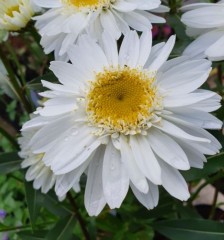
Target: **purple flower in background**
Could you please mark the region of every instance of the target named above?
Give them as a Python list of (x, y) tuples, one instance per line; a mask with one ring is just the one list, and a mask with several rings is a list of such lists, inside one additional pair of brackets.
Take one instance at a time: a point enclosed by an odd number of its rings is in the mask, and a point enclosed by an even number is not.
[(7, 213), (2, 209), (0, 209), (0, 220), (3, 220), (6, 216)]
[(2, 239), (3, 240), (9, 240), (9, 237), (7, 233), (4, 233)]

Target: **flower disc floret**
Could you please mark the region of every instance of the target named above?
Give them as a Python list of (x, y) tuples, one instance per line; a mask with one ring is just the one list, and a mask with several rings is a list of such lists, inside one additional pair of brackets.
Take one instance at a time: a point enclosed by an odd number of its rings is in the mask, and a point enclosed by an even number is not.
[(86, 109), (90, 123), (98, 127), (105, 129), (110, 132), (133, 133), (137, 133), (147, 127), (147, 122), (149, 121), (154, 105), (155, 99), (157, 95), (156, 87), (154, 85), (154, 81), (155, 79), (151, 73), (146, 71), (141, 71), (137, 69), (132, 69), (129, 67), (125, 67), (122, 69), (111, 69), (97, 74), (96, 79), (91, 85), (87, 98), (87, 109)]
[(26, 26), (27, 24), (30, 20), (34, 13), (34, 10), (32, 5), (30, 1), (28, 0), (9, 0), (11, 1), (0, 0), (1, 9), (0, 10), (0, 29), (2, 29), (10, 31), (17, 31)]
[(109, 0), (62, 0), (63, 4), (67, 7), (71, 7), (75, 9), (81, 9), (85, 8), (93, 10), (98, 10), (96, 9), (104, 7), (109, 6), (110, 2)]

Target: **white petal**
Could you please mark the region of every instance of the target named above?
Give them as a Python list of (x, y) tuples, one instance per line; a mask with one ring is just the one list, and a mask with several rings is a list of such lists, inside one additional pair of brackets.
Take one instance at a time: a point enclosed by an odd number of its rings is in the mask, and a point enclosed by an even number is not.
[(30, 145), (35, 153), (40, 153), (45, 152), (46, 148), (53, 142), (61, 135), (68, 130), (70, 130), (72, 126), (72, 120), (73, 122), (72, 115), (66, 115), (56, 120), (51, 123), (50, 123), (39, 129), (33, 136), (30, 142)]
[(206, 56), (208, 56), (211, 61), (219, 61), (224, 59), (224, 52), (223, 48), (224, 42), (224, 33), (223, 31), (223, 36), (220, 38), (205, 51)]
[(121, 160), (121, 156), (120, 151), (117, 150), (113, 145), (111, 141), (107, 145), (104, 157), (103, 166), (103, 189), (105, 198), (107, 202), (111, 209), (115, 208), (119, 208), (125, 197), (128, 191), (129, 185), (129, 179), (126, 168), (125, 168), (124, 164)]
[(152, 26), (149, 20), (141, 14), (136, 12), (137, 11), (132, 11), (134, 12), (125, 13), (123, 16), (124, 20), (129, 24), (129, 26), (138, 31), (145, 31), (150, 30)]
[(131, 2), (127, 2), (123, 0), (118, 0), (113, 4), (112, 3), (111, 7), (121, 12), (129, 12), (135, 10), (137, 7), (137, 3)]
[(160, 123), (161, 124), (155, 125), (154, 123), (154, 127), (158, 128), (158, 129), (162, 130), (162, 131), (177, 137), (179, 138), (186, 139), (194, 141), (205, 142), (209, 142), (211, 141), (205, 138), (196, 137), (193, 135), (191, 135), (184, 131), (180, 128), (170, 122), (167, 121), (163, 119)]
[(222, 123), (222, 121), (221, 121), (212, 115), (208, 113), (203, 111), (186, 108), (184, 110), (181, 108), (171, 108), (169, 109), (172, 113), (173, 111), (173, 114), (168, 116), (169, 119), (174, 119), (172, 118), (179, 119), (180, 119), (184, 121), (189, 122), (192, 124), (202, 128), (209, 129), (221, 129)]
[(174, 46), (176, 37), (175, 36), (171, 36), (162, 49), (159, 54), (150, 65), (149, 68), (150, 71), (157, 71), (163, 64), (168, 58)]
[(180, 200), (185, 201), (190, 197), (187, 184), (181, 174), (175, 169), (170, 166), (164, 162), (160, 161), (160, 163), (162, 171), (162, 184), (163, 186), (169, 194)]
[(211, 62), (207, 60), (203, 59), (200, 60), (196, 60), (186, 61), (182, 63), (178, 64), (177, 62), (176, 66), (165, 72), (164, 73), (160, 79), (158, 79), (159, 85), (160, 87), (165, 89), (165, 91), (170, 93), (172, 95), (180, 95), (188, 93), (193, 91), (202, 85), (207, 79), (211, 70)]
[(186, 143), (182, 141), (180, 141), (178, 142), (183, 149), (187, 156), (191, 167), (199, 168), (203, 168), (204, 162), (208, 161), (207, 160), (205, 156), (197, 150), (193, 148)]
[(143, 66), (145, 65), (146, 61), (147, 61), (151, 51), (152, 39), (152, 34), (148, 31), (144, 31), (146, 32), (143, 32), (140, 38), (140, 47), (139, 54), (138, 65)]
[(205, 50), (207, 49), (215, 43), (219, 38), (223, 36), (224, 32), (223, 30), (215, 29), (215, 30), (207, 32), (198, 37), (198, 38), (188, 45), (186, 49), (184, 50), (183, 55), (189, 56), (193, 58), (204, 58), (205, 56)]
[(105, 54), (107, 58), (109, 64), (113, 66), (117, 66), (118, 64), (118, 55), (117, 42), (111, 37), (109, 33), (105, 32), (104, 32), (102, 36), (103, 43)]
[(143, 193), (138, 190), (135, 186), (135, 185), (131, 183), (130, 185), (133, 192), (136, 197), (140, 203), (146, 207), (148, 209), (152, 209), (156, 206), (157, 206), (159, 198), (159, 194), (157, 185), (152, 184), (149, 180), (148, 182), (149, 186), (149, 191), (147, 193)]
[(62, 5), (61, 1), (59, 0), (46, 0), (48, 1), (44, 0), (33, 0), (35, 4), (41, 7), (48, 8), (54, 8), (61, 7)]
[(102, 147), (97, 150), (93, 160), (90, 163), (88, 170), (87, 177), (87, 181), (85, 190), (84, 203), (88, 213), (91, 216), (97, 216), (102, 210), (106, 204), (106, 201), (103, 193), (102, 178), (102, 168), (104, 151), (103, 147)]
[(90, 157), (86, 162), (84, 162), (81, 166), (70, 172), (66, 174), (60, 175), (57, 176), (57, 180), (55, 186), (55, 191), (58, 197), (61, 197), (65, 195), (74, 185), (80, 178), (83, 173), (86, 169), (91, 159)]
[(122, 66), (126, 65), (131, 67), (135, 67), (137, 65), (139, 56), (139, 47), (140, 41), (139, 43), (139, 38), (136, 31), (130, 31), (129, 34), (125, 35), (122, 44), (120, 48), (119, 55), (119, 64)]
[(134, 159), (133, 154), (129, 145), (126, 141), (126, 138), (124, 137), (120, 137), (120, 141), (121, 147), (120, 152), (121, 150), (121, 157), (127, 169), (130, 179), (135, 186), (138, 190), (144, 193), (147, 193), (149, 188), (148, 189), (148, 184), (146, 179), (142, 172), (139, 169)]
[(119, 29), (115, 19), (113, 15), (110, 10), (105, 10), (107, 11), (102, 11), (102, 14), (101, 12), (100, 17), (101, 23), (104, 29), (109, 33), (110, 33), (113, 38), (117, 40), (121, 36), (121, 32), (120, 29)]
[(180, 146), (171, 138), (167, 135), (162, 133), (161, 131), (154, 129), (150, 129), (149, 133), (147, 138), (155, 153), (163, 160), (173, 167), (178, 169), (185, 170), (189, 169), (190, 167), (188, 160), (186, 155)]
[[(76, 129), (74, 136), (72, 131), (65, 133), (66, 135), (61, 137), (64, 139), (58, 140), (56, 144), (52, 146), (52, 147), (45, 155), (43, 159), (46, 165), (51, 166), (51, 168), (56, 175), (64, 174), (73, 170), (78, 167), (89, 158), (93, 151), (99, 147), (101, 143), (101, 141), (91, 134), (91, 130), (86, 126), (82, 126)], [(60, 151), (57, 150), (60, 149)]]
[(192, 10), (183, 14), (181, 20), (184, 23), (188, 26), (196, 28), (208, 28), (215, 27), (213, 28), (221, 27), (224, 25), (224, 21), (223, 17), (224, 11), (224, 7), (222, 6), (220, 6), (216, 5), (218, 6), (213, 6), (205, 7), (197, 9)]
[(145, 136), (131, 136), (130, 139), (130, 145), (136, 162), (139, 168), (143, 173), (152, 183), (157, 184), (161, 184), (161, 170), (157, 160), (153, 152), (152, 151), (148, 141), (146, 140)]

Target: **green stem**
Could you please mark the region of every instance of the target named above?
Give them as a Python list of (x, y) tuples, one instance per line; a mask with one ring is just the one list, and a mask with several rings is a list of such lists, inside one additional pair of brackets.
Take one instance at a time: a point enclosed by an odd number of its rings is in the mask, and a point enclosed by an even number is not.
[[(21, 226), (9, 227), (5, 226), (5, 228), (1, 228), (0, 231), (1, 232), (6, 232), (13, 231), (24, 230), (24, 229), (28, 230), (32, 230), (32, 229), (31, 225), (24, 225), (26, 226)], [(54, 224), (54, 222), (50, 221), (52, 222), (43, 223), (34, 225), (37, 227), (39, 226), (40, 227), (45, 227), (50, 224)]]
[(17, 56), (14, 50), (13, 50), (11, 45), (7, 42), (5, 42), (5, 44), (8, 50), (11, 55), (12, 58), (15, 63), (17, 68), (18, 68), (20, 77), (21, 77), (22, 83), (24, 87), (26, 84), (25, 76), (24, 75), (21, 64), (20, 64)]
[(192, 195), (188, 202), (189, 205), (192, 204), (193, 201), (195, 200), (202, 189), (209, 184), (211, 184), (218, 180), (219, 179), (223, 177), (223, 173), (221, 173), (223, 172), (219, 173), (213, 177), (206, 180), (206, 182), (201, 185)]
[(209, 215), (209, 219), (213, 219), (215, 214), (217, 200), (218, 198), (218, 194), (219, 192), (217, 188), (215, 188), (215, 191), (213, 201), (211, 208), (210, 214)]
[(83, 234), (85, 238), (85, 240), (90, 240), (90, 237), (88, 232), (85, 226), (85, 223), (81, 215), (78, 210), (78, 208), (75, 201), (70, 192), (68, 192), (67, 195), (67, 197), (69, 201), (73, 208), (75, 216), (76, 216), (82, 230)]
[(16, 78), (12, 68), (8, 60), (5, 56), (3, 52), (1, 46), (0, 49), (0, 57), (9, 75), (9, 79), (13, 87), (22, 103), (25, 109), (28, 113), (30, 113), (32, 112), (32, 108), (26, 97), (25, 97), (22, 89), (19, 83)]
[(2, 128), (0, 128), (0, 133), (11, 142), (11, 143), (16, 149), (20, 149), (19, 148), (17, 141), (6, 131)]

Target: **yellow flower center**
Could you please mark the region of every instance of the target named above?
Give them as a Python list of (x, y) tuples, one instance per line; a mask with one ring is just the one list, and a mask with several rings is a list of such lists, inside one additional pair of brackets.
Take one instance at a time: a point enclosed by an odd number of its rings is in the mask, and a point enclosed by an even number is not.
[(20, 12), (19, 5), (14, 5), (16, 6), (13, 6), (7, 9), (6, 13), (4, 13), (10, 17), (13, 17), (15, 11), (16, 12)]
[(63, 0), (66, 5), (69, 6), (77, 8), (88, 8), (95, 9), (99, 7), (101, 7), (105, 5), (108, 5), (110, 1), (108, 0)]
[(127, 134), (135, 134), (141, 132), (146, 126), (151, 116), (157, 93), (156, 87), (154, 85), (155, 78), (148, 72), (137, 69), (132, 69), (128, 67), (121, 69), (111, 69), (97, 74), (95, 82), (91, 82), (90, 90), (87, 96), (87, 113), (90, 123), (107, 131), (112, 132), (119, 132)]

